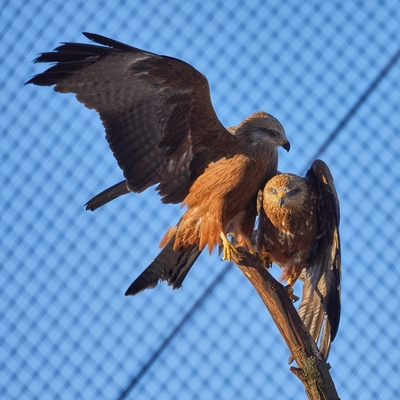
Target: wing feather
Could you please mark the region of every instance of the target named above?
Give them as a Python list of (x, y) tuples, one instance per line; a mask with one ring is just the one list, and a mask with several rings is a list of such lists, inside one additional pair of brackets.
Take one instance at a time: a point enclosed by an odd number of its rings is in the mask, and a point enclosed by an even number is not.
[[(164, 202), (181, 202), (188, 192), (191, 183), (201, 173), (209, 163), (229, 154), (234, 154), (238, 149), (237, 141), (222, 125), (218, 119), (212, 106), (207, 79), (198, 71), (187, 63), (173, 58), (144, 51), (96, 34), (84, 33), (86, 37), (99, 44), (64, 43), (52, 52), (42, 53), (34, 62), (51, 62), (56, 63), (44, 72), (33, 77), (28, 83), (47, 86), (55, 85), (54, 90), (63, 93), (75, 93), (77, 100), (83, 103), (87, 108), (94, 109), (98, 112), (105, 128), (107, 141), (126, 179), (128, 190), (136, 192), (140, 192), (157, 183)], [(191, 158), (187, 159), (189, 153)]]
[[(316, 242), (310, 256), (305, 284), (303, 290), (303, 296), (309, 300), (307, 306), (300, 306), (300, 311), (304, 312), (305, 321), (318, 321), (311, 324), (313, 333), (322, 331), (321, 336), (321, 342), (332, 342), (337, 334), (340, 318), (341, 300), (340, 296), (341, 270), (340, 243), (339, 232), (340, 212), (339, 202), (332, 175), (327, 165), (322, 160), (315, 160), (305, 177), (315, 188), (318, 195), (318, 206), (319, 228)], [(320, 317), (322, 309), (327, 316), (327, 321)], [(329, 351), (329, 347), (325, 345), (326, 351)]]

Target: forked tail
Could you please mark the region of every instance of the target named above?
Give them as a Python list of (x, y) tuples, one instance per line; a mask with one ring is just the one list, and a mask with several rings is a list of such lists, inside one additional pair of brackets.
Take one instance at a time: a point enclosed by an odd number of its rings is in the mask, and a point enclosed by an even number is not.
[(180, 248), (175, 251), (173, 249), (173, 245), (175, 240), (175, 236), (172, 236), (168, 242), (151, 264), (147, 267), (131, 285), (126, 292), (125, 295), (134, 295), (148, 288), (153, 288), (157, 285), (159, 281), (168, 281), (168, 285), (173, 286), (173, 289), (177, 289), (181, 286), (183, 281), (191, 268), (199, 256), (201, 252), (198, 248), (198, 244), (194, 244), (186, 248)]

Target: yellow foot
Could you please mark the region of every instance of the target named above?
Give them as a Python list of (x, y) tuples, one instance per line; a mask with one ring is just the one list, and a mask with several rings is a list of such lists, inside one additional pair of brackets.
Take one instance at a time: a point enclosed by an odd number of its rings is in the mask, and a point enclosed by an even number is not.
[(270, 268), (272, 263), (273, 263), (273, 259), (272, 254), (268, 252), (264, 252), (264, 253), (258, 255), (259, 259), (262, 263), (264, 268)]
[(223, 252), (222, 262), (226, 260), (230, 262), (232, 261), (232, 255), (233, 253), (237, 254), (237, 250), (236, 249), (233, 245), (227, 238), (223, 232), (221, 232), (220, 236), (222, 240)]
[(293, 302), (295, 302), (299, 300), (299, 297), (294, 294), (294, 291), (292, 286), (291, 285), (287, 285), (286, 288), (288, 292), (290, 300)]

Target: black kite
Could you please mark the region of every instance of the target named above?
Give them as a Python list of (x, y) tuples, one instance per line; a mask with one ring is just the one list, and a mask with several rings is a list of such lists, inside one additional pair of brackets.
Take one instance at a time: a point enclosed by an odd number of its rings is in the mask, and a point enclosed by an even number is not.
[[(95, 34), (83, 33), (86, 37), (101, 45), (64, 43), (52, 52), (41, 54), (35, 61), (57, 63), (44, 72), (30, 79), (28, 83), (45, 86), (54, 86), (55, 91), (63, 93), (75, 93), (77, 99), (87, 107), (98, 112), (105, 128), (107, 141), (124, 175), (125, 180), (102, 192), (87, 203), (87, 208), (93, 210), (121, 195), (131, 192), (139, 193), (158, 183), (157, 189), (164, 203), (181, 203), (187, 206), (187, 210), (177, 225), (169, 230), (162, 241), (162, 245), (175, 257), (183, 253), (187, 257), (199, 252), (207, 245), (210, 251), (216, 246), (223, 244), (224, 258), (229, 260), (234, 249), (226, 237), (227, 232), (234, 220), (235, 231), (247, 247), (251, 249), (250, 238), (256, 213), (253, 205), (258, 192), (277, 171), (278, 154), (277, 147), (289, 148), (284, 129), (277, 119), (264, 112), (257, 112), (237, 126), (233, 136), (219, 121), (212, 106), (207, 79), (198, 71), (187, 63), (170, 57), (153, 54)], [(143, 288), (156, 285), (159, 279), (169, 279), (167, 271), (161, 271), (161, 276), (157, 276)], [(244, 212), (251, 212), (245, 219), (241, 217)]]
[(291, 174), (280, 174), (269, 180), (264, 189), (258, 229), (258, 250), (268, 263), (277, 263), (283, 270), (283, 277), (291, 287), (300, 276), (304, 281), (302, 299), (298, 312), (316, 342), (320, 336), (320, 350), (327, 359), (331, 343), (335, 337), (339, 326), (341, 302), (340, 297), (341, 264), (339, 226), (340, 215), (338, 198), (330, 170), (322, 160), (315, 160), (304, 178)]

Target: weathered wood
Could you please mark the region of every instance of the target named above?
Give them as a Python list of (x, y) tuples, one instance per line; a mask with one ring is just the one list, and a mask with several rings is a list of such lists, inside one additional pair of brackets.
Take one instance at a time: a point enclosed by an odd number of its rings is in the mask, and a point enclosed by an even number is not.
[(238, 249), (237, 255), (233, 254), (233, 260), (254, 287), (269, 311), (297, 364), (299, 368), (291, 367), (290, 369), (303, 383), (308, 398), (314, 400), (335, 400), (339, 399), (333, 380), (329, 372), (330, 366), (324, 359), (311, 336), (304, 325), (292, 303), (287, 289), (275, 279), (256, 257), (245, 251)]

